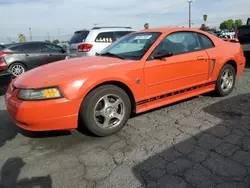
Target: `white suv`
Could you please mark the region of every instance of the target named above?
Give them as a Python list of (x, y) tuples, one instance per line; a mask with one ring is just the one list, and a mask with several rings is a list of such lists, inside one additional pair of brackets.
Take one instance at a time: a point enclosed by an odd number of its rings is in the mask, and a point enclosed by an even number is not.
[(100, 53), (103, 49), (118, 39), (132, 32), (134, 32), (131, 27), (95, 27), (90, 30), (86, 30), (76, 31), (72, 37), (69, 42), (68, 51), (68, 56), (67, 58), (79, 57), (84, 56), (94, 56), (97, 54), (95, 53)]

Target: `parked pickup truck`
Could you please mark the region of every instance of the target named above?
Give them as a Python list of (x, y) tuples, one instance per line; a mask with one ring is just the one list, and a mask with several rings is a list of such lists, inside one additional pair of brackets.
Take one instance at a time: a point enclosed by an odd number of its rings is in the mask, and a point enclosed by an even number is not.
[(236, 39), (237, 37), (239, 41), (242, 46), (244, 51), (246, 52), (250, 52), (250, 18), (248, 18), (247, 23), (246, 25), (243, 25), (238, 28), (236, 32)]

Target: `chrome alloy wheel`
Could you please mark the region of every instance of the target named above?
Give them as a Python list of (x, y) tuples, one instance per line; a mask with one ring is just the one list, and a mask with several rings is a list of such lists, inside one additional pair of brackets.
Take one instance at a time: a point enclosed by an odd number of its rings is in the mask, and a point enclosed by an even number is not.
[(17, 77), (21, 75), (25, 72), (25, 68), (22, 66), (18, 64), (14, 65), (11, 69), (12, 74)]
[(107, 129), (111, 129), (117, 127), (121, 123), (124, 118), (125, 112), (125, 105), (122, 99), (116, 95), (112, 94), (108, 94), (99, 99), (95, 106), (94, 111), (94, 118), (97, 124), (102, 128)]
[(225, 92), (229, 91), (233, 86), (234, 82), (234, 77), (232, 71), (229, 69), (227, 69), (222, 73), (220, 82), (221, 84), (221, 89)]

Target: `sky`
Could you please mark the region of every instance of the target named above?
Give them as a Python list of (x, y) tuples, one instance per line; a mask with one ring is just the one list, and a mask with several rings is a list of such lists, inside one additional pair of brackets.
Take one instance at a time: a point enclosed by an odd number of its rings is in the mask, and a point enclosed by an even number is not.
[[(0, 42), (5, 42), (9, 39), (13, 40), (17, 39), (18, 34), (22, 33), (29, 37), (29, 28), (31, 28), (33, 39), (44, 40), (47, 36), (51, 39), (57, 38), (62, 39), (66, 39), (72, 35), (74, 31), (81, 29), (91, 29), (96, 23), (100, 26), (130, 26), (137, 30), (143, 29), (144, 23), (148, 22), (150, 27), (188, 26), (188, 5), (187, 0), (0, 0), (1, 25), (0, 28)], [(223, 21), (229, 19), (242, 19), (244, 23), (250, 15), (249, 9), (250, 5), (250, 0), (193, 0), (192, 7), (192, 19), (193, 27), (199, 27), (203, 22), (203, 15), (208, 14), (208, 26), (218, 26)]]

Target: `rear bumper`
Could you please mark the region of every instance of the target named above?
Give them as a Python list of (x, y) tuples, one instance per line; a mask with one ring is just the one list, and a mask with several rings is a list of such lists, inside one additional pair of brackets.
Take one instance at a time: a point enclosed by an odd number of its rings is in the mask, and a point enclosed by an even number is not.
[(245, 52), (249, 52), (250, 50), (250, 44), (242, 44), (242, 47)]
[(11, 116), (15, 124), (23, 129), (31, 131), (40, 131), (63, 130), (69, 130), (77, 128), (78, 122), (78, 114), (81, 103), (81, 100), (75, 99), (77, 100), (69, 100), (64, 98), (60, 99), (51, 100), (45, 101), (25, 101), (19, 100), (16, 96), (19, 90), (17, 90), (12, 93), (9, 88), (5, 96), (5, 101), (7, 109)]
[(246, 64), (246, 58), (243, 56), (241, 56), (238, 60), (237, 72), (236, 75), (238, 79), (242, 74), (245, 68)]
[(9, 85), (11, 82), (12, 78), (12, 74), (8, 71), (1, 71), (0, 74), (0, 89), (4, 89), (3, 90), (7, 89)]

